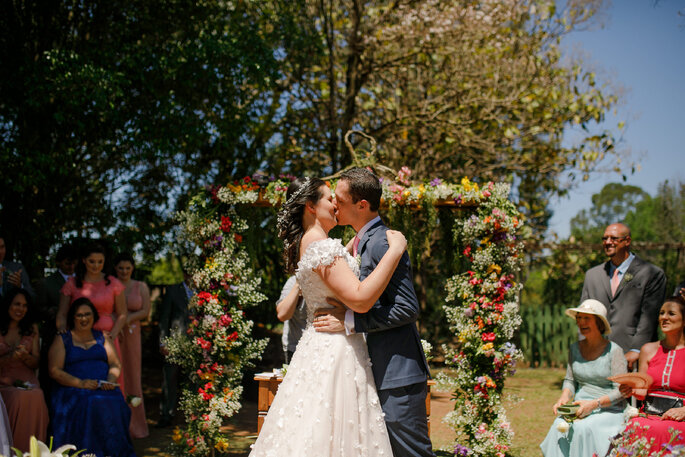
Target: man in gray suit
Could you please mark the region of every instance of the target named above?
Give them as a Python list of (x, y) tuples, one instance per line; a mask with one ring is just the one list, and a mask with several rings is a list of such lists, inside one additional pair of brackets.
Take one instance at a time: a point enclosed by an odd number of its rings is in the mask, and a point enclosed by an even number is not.
[(52, 381), (48, 372), (48, 352), (57, 331), (55, 326), (56, 316), (59, 306), (61, 288), (70, 277), (74, 276), (75, 268), (78, 261), (78, 251), (71, 245), (67, 244), (60, 247), (56, 254), (55, 263), (57, 270), (39, 283), (37, 289), (37, 304), (40, 311), (42, 324), (40, 331), (42, 340), (39, 373), (39, 382), (46, 398), (46, 403), (50, 405), (49, 398)]
[(74, 276), (75, 268), (78, 261), (78, 253), (72, 245), (67, 244), (60, 247), (56, 254), (55, 263), (57, 270), (42, 280), (37, 287), (37, 303), (41, 312), (43, 322), (54, 325), (60, 299), (60, 292), (62, 287), (70, 277)]
[(22, 288), (29, 292), (30, 296), (35, 299), (35, 295), (25, 268), (20, 262), (14, 262), (5, 259), (6, 255), (7, 249), (4, 237), (0, 235), (0, 296), (3, 296), (13, 288)]
[(607, 227), (602, 238), (604, 252), (609, 257), (608, 261), (592, 268), (586, 272), (581, 300), (596, 299), (606, 305), (608, 312), (608, 317), (612, 330), (610, 339), (623, 347), (630, 371), (637, 362), (642, 345), (657, 339), (658, 314), (665, 296), (666, 279), (663, 270), (641, 259), (630, 251), (631, 237), (630, 230), (625, 224), (615, 223)]
[(177, 401), (177, 392), (179, 372), (179, 367), (167, 361), (168, 350), (165, 343), (165, 338), (185, 331), (188, 323), (188, 303), (194, 293), (190, 285), (190, 276), (184, 270), (184, 282), (169, 286), (162, 301), (159, 320), (160, 352), (165, 358), (163, 370), (162, 398), (160, 404), (160, 419), (156, 427), (166, 427), (172, 424), (175, 413)]
[[(376, 304), (366, 313), (362, 314), (343, 309), (333, 299), (328, 302), (338, 306), (334, 311), (320, 309), (315, 326), (318, 331), (367, 333), (367, 342), (375, 381), (389, 434), (394, 457), (425, 456), (435, 457), (428, 433), (425, 402), (427, 393), (426, 386), (429, 371), (416, 325), (419, 312), (419, 307), (412, 281), (412, 267), (407, 253), (405, 252), (387, 287)], [(382, 190), (378, 178), (366, 169), (357, 168), (342, 173), (335, 192), (336, 216), (340, 225), (351, 225), (357, 232), (352, 248), (354, 256), (360, 259), (360, 280), (364, 279), (372, 272), (388, 249), (386, 234), (387, 228), (379, 217), (378, 212)]]

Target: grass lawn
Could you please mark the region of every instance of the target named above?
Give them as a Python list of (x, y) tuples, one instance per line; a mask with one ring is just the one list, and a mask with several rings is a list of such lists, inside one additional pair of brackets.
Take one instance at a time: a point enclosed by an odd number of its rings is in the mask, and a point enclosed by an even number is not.
[[(511, 451), (512, 456), (521, 457), (542, 456), (538, 446), (544, 438), (554, 418), (551, 407), (558, 398), (561, 388), (561, 384), (565, 371), (561, 369), (540, 368), (536, 369), (527, 368), (518, 370), (516, 375), (506, 381), (505, 391), (507, 416), (515, 433)], [(432, 397), (431, 426), (431, 437), (434, 447), (440, 456), (451, 455), (450, 451), (456, 434), (446, 425), (441, 422), (441, 418), (453, 408), (449, 393), (441, 392), (435, 392)]]
[[(515, 434), (511, 454), (515, 457), (525, 457), (542, 456), (538, 446), (544, 438), (554, 418), (550, 408), (558, 398), (564, 373), (564, 369), (539, 368), (535, 369), (525, 368), (517, 371), (516, 375), (508, 379), (505, 389), (508, 398), (505, 404), (508, 416)], [(227, 434), (232, 437), (230, 450), (225, 455), (233, 457), (247, 457), (250, 445), (256, 437), (256, 404), (252, 402), (245, 402), (242, 409), (230, 422), (226, 429)], [(453, 408), (449, 392), (434, 391), (432, 395), (431, 410), (431, 438), (438, 457), (453, 455), (450, 451), (455, 434), (447, 425), (441, 422), (442, 417)], [(158, 394), (157, 389), (149, 389), (146, 393), (146, 405), (150, 406), (148, 414), (151, 436), (134, 442), (138, 456), (167, 456), (164, 450), (170, 441), (172, 428), (158, 429), (154, 427)], [(178, 417), (179, 423), (182, 418)]]
[(561, 385), (565, 373), (565, 369), (536, 368), (538, 369), (522, 369), (517, 371), (516, 375), (506, 381), (505, 393), (521, 398), (519, 402), (506, 401), (505, 405), (508, 417), (515, 433), (513, 441), (512, 454), (519, 457), (542, 456), (539, 445), (545, 437), (554, 419), (552, 411), (552, 406), (557, 400), (561, 392)]

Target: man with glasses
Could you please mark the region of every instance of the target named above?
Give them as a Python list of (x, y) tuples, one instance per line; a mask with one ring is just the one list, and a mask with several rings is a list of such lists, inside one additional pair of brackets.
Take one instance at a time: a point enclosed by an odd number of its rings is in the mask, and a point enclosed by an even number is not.
[(665, 296), (666, 278), (663, 271), (654, 265), (641, 259), (630, 251), (631, 238), (630, 229), (622, 223), (615, 223), (607, 227), (602, 238), (603, 249), (609, 260), (586, 271), (581, 300), (595, 299), (605, 304), (608, 311), (608, 318), (612, 331), (609, 338), (621, 346), (624, 351), (630, 371), (636, 367), (640, 349), (645, 343), (657, 340), (658, 315)]

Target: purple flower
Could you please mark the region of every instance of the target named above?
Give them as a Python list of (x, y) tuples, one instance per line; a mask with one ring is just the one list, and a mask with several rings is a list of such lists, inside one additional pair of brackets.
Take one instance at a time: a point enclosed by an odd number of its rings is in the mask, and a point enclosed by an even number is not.
[(459, 205), (460, 204), (462, 203), (462, 198), (461, 194), (457, 196), (454, 200), (455, 204)]
[(472, 317), (474, 313), (472, 309), (471, 308), (467, 308), (464, 312), (465, 316), (469, 318), (471, 318)]
[(504, 232), (498, 232), (492, 237), (492, 241), (495, 242), (501, 241), (506, 239), (507, 238), (507, 234)]
[(462, 457), (466, 457), (469, 455), (470, 449), (467, 447), (457, 443), (455, 446), (454, 450), (454, 454), (457, 456)]
[(431, 180), (429, 184), (433, 187), (436, 187), (442, 183), (442, 181), (440, 178), (436, 178), (432, 180)]
[(506, 355), (513, 355), (516, 351), (516, 346), (510, 342), (506, 342), (501, 348), (502, 352)]

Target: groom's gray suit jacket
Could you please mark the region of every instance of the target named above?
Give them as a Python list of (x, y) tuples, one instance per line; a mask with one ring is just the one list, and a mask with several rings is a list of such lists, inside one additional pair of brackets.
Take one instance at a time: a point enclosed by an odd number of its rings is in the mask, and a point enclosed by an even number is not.
[[(367, 343), (375, 381), (378, 390), (390, 389), (425, 382), (429, 374), (429, 370), (416, 326), (416, 322), (419, 312), (419, 306), (412, 282), (412, 267), (407, 253), (405, 251), (387, 287), (375, 305), (366, 314), (355, 313), (355, 331), (368, 333)], [(389, 247), (385, 233), (389, 229), (380, 221), (367, 230), (360, 240), (357, 251), (361, 257), (360, 280), (365, 279), (375, 268)]]
[(640, 350), (643, 344), (657, 340), (658, 315), (665, 296), (666, 278), (663, 271), (654, 265), (635, 256), (613, 296), (611, 290), (609, 272), (609, 261), (594, 267), (586, 272), (581, 298), (581, 302), (586, 299), (595, 299), (603, 303), (607, 309), (608, 318), (612, 331), (608, 338), (621, 346), (625, 353), (631, 350)]

